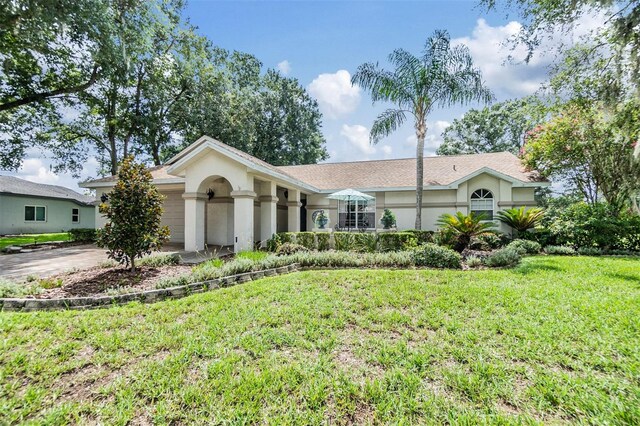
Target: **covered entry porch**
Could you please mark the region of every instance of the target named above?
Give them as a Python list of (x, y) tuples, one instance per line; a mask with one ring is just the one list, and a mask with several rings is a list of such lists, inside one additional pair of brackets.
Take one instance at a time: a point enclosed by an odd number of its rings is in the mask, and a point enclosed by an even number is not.
[(252, 250), (256, 244), (264, 244), (274, 233), (286, 231), (297, 232), (306, 226), (306, 196), (315, 191), (307, 185), (292, 178), (270, 165), (208, 137), (204, 137), (169, 161), (169, 174), (184, 178), (184, 192), (181, 196), (184, 201), (184, 251), (202, 251), (207, 246), (233, 246), (233, 251)]

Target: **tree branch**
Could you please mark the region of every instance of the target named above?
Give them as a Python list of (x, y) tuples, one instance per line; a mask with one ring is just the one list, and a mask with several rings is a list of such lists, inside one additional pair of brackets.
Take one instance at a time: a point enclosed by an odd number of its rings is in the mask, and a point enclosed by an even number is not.
[(92, 86), (97, 81), (99, 74), (99, 65), (94, 65), (92, 73), (89, 80), (85, 83), (76, 86), (68, 87), (46, 92), (37, 93), (9, 102), (0, 105), (0, 112), (5, 111), (36, 102), (40, 102), (52, 97), (64, 94), (70, 94), (80, 92), (85, 90)]

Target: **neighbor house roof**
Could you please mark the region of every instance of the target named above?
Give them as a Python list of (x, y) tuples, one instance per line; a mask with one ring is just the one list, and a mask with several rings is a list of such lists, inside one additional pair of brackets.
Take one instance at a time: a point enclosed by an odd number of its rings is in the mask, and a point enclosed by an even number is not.
[(89, 205), (96, 200), (92, 197), (83, 195), (63, 186), (36, 183), (15, 177), (9, 176), (0, 176), (0, 194), (7, 194), (36, 197), (63, 199), (72, 201), (81, 204)]
[[(321, 190), (335, 190), (343, 188), (370, 189), (378, 189), (415, 187), (416, 177), (416, 160), (412, 158), (400, 159), (331, 163), (278, 167), (287, 173)], [(423, 159), (424, 171), (424, 187), (444, 187), (453, 185), (462, 180), (484, 172), (499, 175), (509, 180), (520, 182), (524, 185), (531, 184), (540, 184), (545, 181), (535, 172), (527, 171), (516, 156), (507, 152), (492, 153), (429, 157)]]

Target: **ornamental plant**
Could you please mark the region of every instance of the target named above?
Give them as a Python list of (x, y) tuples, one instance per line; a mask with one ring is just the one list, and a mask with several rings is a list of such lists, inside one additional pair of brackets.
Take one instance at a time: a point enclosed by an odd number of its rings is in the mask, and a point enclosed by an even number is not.
[(456, 212), (456, 215), (446, 214), (441, 215), (437, 223), (441, 226), (443, 231), (453, 234), (456, 239), (453, 249), (460, 253), (468, 246), (472, 238), (491, 230), (494, 226), (493, 222), (485, 222), (486, 216), (482, 214), (477, 215), (472, 212), (467, 215), (461, 212)]
[(159, 250), (169, 237), (169, 227), (161, 226), (162, 204), (164, 198), (152, 183), (151, 173), (141, 164), (135, 163), (132, 156), (128, 156), (124, 160), (118, 173), (118, 180), (112, 191), (107, 195), (107, 201), (102, 203), (99, 207), (99, 211), (107, 218), (107, 224), (97, 232), (97, 246), (108, 249), (108, 257), (130, 268), (131, 272), (135, 272), (136, 268), (135, 260), (154, 251)]
[(382, 216), (380, 220), (381, 224), (382, 224), (384, 229), (388, 229), (396, 225), (396, 217), (394, 213), (389, 209), (385, 208)]
[(539, 208), (533, 208), (526, 210), (524, 206), (517, 208), (513, 208), (498, 212), (497, 217), (500, 221), (511, 227), (516, 233), (518, 235), (536, 227), (539, 225), (543, 217), (544, 213), (543, 209)]

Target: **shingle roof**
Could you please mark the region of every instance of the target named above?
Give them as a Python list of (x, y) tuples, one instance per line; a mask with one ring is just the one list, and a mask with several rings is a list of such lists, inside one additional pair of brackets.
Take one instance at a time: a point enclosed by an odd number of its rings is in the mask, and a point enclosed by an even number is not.
[[(362, 189), (379, 188), (396, 188), (415, 187), (415, 158), (314, 164), (291, 166), (274, 166), (240, 150), (215, 140), (209, 140), (245, 159), (307, 184), (320, 190), (334, 190), (346, 188)], [(516, 156), (507, 152), (429, 157), (424, 158), (424, 187), (449, 185), (483, 168), (488, 168), (524, 183), (545, 182), (537, 172), (527, 171)], [(168, 165), (149, 168), (154, 180), (177, 178), (167, 173)], [(116, 180), (115, 175), (94, 180), (89, 183), (111, 182)]]
[(86, 196), (78, 193), (68, 188), (60, 186), (54, 185), (36, 183), (15, 177), (11, 176), (0, 176), (0, 193), (23, 195), (27, 195), (37, 197), (42, 197), (64, 199), (71, 200), (81, 204), (90, 204), (95, 201), (94, 197)]
[[(343, 188), (390, 188), (415, 187), (416, 165), (416, 160), (412, 158), (401, 159), (366, 161), (290, 166), (278, 167), (290, 175), (311, 185), (321, 190), (331, 190)], [(517, 180), (524, 182), (538, 182), (543, 181), (537, 173), (526, 171), (517, 157), (509, 152), (429, 157), (424, 158), (424, 187), (449, 185), (483, 168), (489, 168)]]

